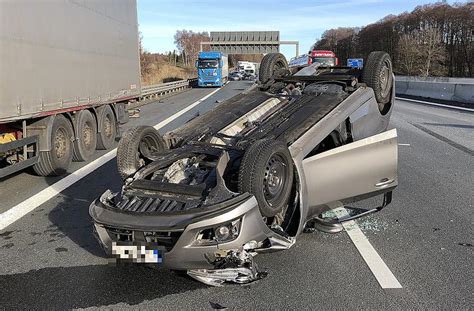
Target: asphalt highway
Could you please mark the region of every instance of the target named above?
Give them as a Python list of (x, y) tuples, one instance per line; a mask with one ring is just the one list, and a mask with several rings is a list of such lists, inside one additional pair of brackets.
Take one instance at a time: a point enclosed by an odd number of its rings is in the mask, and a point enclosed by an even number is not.
[[(392, 204), (379, 213), (357, 221), (360, 228), (403, 288), (383, 290), (346, 232), (327, 234), (319, 232), (303, 234), (289, 251), (256, 256), (257, 264), (269, 272), (266, 278), (246, 286), (232, 285), (219, 288), (208, 287), (185, 276), (163, 269), (151, 269), (140, 266), (113, 267), (109, 265), (93, 236), (88, 210), (90, 202), (107, 189), (118, 190), (121, 186), (114, 159), (109, 161), (0, 232), (0, 309), (74, 309), (78, 308), (107, 309), (158, 309), (162, 310), (197, 309), (210, 310), (212, 302), (231, 309), (441, 309), (457, 310), (474, 308), (473, 282), (474, 162), (474, 114), (397, 100), (389, 127), (397, 128), (399, 144), (399, 187), (395, 190)], [(5, 212), (36, 193), (49, 187), (60, 179), (37, 177), (26, 171), (0, 181), (0, 214)], [(127, 127), (142, 124), (155, 125), (208, 94), (215, 89), (192, 89), (166, 99), (141, 107), (140, 118), (132, 118)], [(162, 128), (161, 132), (170, 131), (197, 115), (201, 114), (248, 87), (249, 82), (232, 82)], [(75, 163), (71, 169), (72, 173), (88, 163)]]

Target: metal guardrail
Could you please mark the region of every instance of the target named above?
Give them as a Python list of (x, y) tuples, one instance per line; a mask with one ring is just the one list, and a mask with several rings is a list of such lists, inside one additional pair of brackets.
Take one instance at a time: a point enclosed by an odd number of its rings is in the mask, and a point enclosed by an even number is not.
[(165, 95), (171, 93), (181, 91), (189, 87), (190, 83), (192, 79), (182, 80), (153, 85), (145, 86), (141, 88), (141, 100), (149, 99)]

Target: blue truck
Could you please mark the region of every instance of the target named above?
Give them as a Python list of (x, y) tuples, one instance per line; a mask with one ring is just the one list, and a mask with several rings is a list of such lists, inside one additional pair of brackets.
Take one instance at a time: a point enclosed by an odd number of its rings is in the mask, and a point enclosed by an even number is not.
[(223, 53), (214, 51), (208, 52), (200, 52), (198, 56), (198, 60), (196, 61), (196, 65), (198, 72), (198, 86), (202, 87), (207, 86), (216, 86), (218, 87), (223, 86), (228, 79), (228, 58)]

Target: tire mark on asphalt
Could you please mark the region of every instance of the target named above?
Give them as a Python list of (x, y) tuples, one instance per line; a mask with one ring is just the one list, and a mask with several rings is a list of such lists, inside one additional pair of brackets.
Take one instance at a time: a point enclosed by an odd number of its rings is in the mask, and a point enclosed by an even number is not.
[(455, 142), (423, 126), (419, 124), (411, 123), (410, 121), (410, 124), (428, 134), (450, 145), (455, 148), (468, 154), (469, 155), (474, 156), (474, 150)]

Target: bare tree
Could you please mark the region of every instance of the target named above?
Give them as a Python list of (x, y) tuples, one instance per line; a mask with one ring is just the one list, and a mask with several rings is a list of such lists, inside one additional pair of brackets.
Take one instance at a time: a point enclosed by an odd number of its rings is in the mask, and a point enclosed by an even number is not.
[[(342, 61), (347, 57), (367, 57), (370, 52), (376, 50), (382, 50), (391, 53), (395, 69), (399, 72), (410, 72), (410, 74), (435, 75), (445, 75), (463, 77), (474, 77), (474, 2), (469, 1), (465, 3), (459, 3), (449, 4), (445, 2), (440, 2), (418, 6), (411, 12), (406, 12), (396, 16), (392, 15), (359, 29), (349, 28), (330, 29), (324, 32), (320, 39), (313, 46), (318, 49), (326, 49), (333, 50)], [(412, 58), (414, 46), (418, 48), (419, 56)], [(347, 35), (353, 30), (352, 36)], [(405, 54), (410, 58), (405, 60)]]
[(197, 58), (200, 47), (200, 43), (204, 41), (209, 41), (209, 34), (206, 32), (194, 32), (191, 30), (178, 30), (174, 37), (176, 46), (180, 52), (183, 56), (183, 61), (185, 66), (191, 66)]
[(420, 71), (422, 76), (430, 76), (430, 74), (434, 72), (437, 75), (441, 73), (442, 69), (440, 69), (442, 63), (446, 57), (445, 48), (443, 44), (441, 35), (439, 30), (435, 28), (430, 27), (420, 32), (420, 37), (422, 41), (422, 44), (420, 44), (420, 53), (424, 61), (421, 66)]
[(408, 33), (410, 34), (405, 34), (401, 36), (399, 41), (398, 48), (398, 52), (399, 66), (402, 72), (408, 75), (413, 75), (417, 70), (417, 65), (419, 61), (419, 55), (420, 57), (417, 35), (414, 33)]

